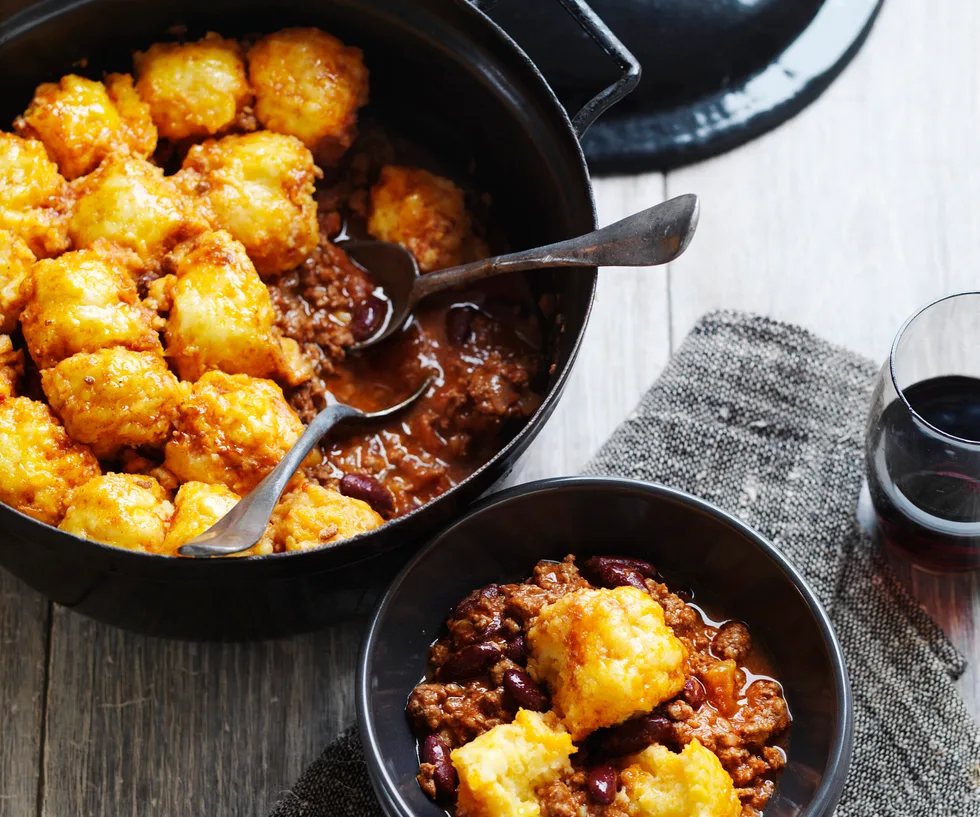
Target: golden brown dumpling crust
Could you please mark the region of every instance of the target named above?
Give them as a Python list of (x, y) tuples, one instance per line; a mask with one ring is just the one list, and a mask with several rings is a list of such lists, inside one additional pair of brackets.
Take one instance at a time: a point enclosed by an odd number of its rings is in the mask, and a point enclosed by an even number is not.
[(29, 284), (28, 303), (21, 317), (22, 329), (29, 352), (39, 368), (44, 369), (79, 352), (91, 352), (113, 346), (162, 354), (158, 333), (151, 326), (152, 313), (140, 304), (132, 274), (139, 269), (139, 261), (133, 254), (100, 241), (90, 249), (73, 251), (35, 264)]
[(115, 473), (96, 477), (73, 491), (66, 513), (59, 527), (65, 531), (84, 538), (127, 549), (151, 552), (161, 551), (174, 509), (165, 490), (150, 476)]
[(543, 609), (527, 632), (528, 670), (535, 680), (546, 682), (551, 691), (554, 708), (575, 740), (583, 740), (592, 730), (617, 724), (636, 714), (649, 712), (681, 691), (685, 682), (684, 663), (687, 656), (686, 648), (666, 624), (663, 608), (645, 592), (633, 587), (617, 587), (610, 589), (581, 589), (568, 593)]
[(237, 42), (210, 31), (203, 39), (188, 43), (156, 43), (145, 52), (135, 52), (133, 59), (138, 79), (136, 87), (140, 95), (149, 105), (153, 120), (162, 137), (173, 140), (205, 137), (221, 132), (233, 124), (252, 99), (241, 48)]
[(110, 348), (91, 353), (76, 354), (41, 372), (42, 386), (52, 408), (59, 415), (72, 439), (88, 444), (100, 459), (112, 459), (124, 448), (161, 448), (169, 436), (181, 395), (180, 383), (159, 354), (132, 351), (121, 348)]
[(9, 334), (16, 329), (20, 316), (28, 300), (29, 280), (35, 257), (23, 240), (9, 230), (0, 230), (0, 333)]
[(421, 169), (388, 165), (383, 168), (379, 180), (370, 191), (371, 207), (368, 225), (369, 234), (380, 240), (398, 243), (411, 250), (421, 272), (428, 272), (473, 261), (488, 256), (487, 245), (473, 234), (470, 216), (466, 208), (463, 191), (450, 180)]
[(99, 464), (89, 449), (71, 439), (45, 404), (25, 397), (0, 398), (0, 449), (3, 453), (5, 465), (0, 476), (0, 501), (42, 522), (56, 526), (62, 518), (72, 489), (101, 474)]
[(149, 108), (135, 92), (131, 75), (125, 74), (112, 74), (106, 77), (106, 84), (69, 73), (57, 83), (44, 83), (37, 87), (33, 100), (23, 115), (15, 121), (14, 126), (19, 135), (40, 140), (64, 177), (70, 180), (91, 172), (107, 157), (115, 153), (128, 153), (142, 157), (149, 156), (156, 148), (157, 132), (150, 118)]
[(183, 380), (196, 380), (205, 372), (211, 370), (248, 374), (254, 377), (274, 376), (286, 370), (288, 361), (277, 330), (273, 326), (275, 316), (270, 296), (241, 244), (224, 231), (206, 233), (178, 247), (167, 259), (167, 266), (173, 274), (156, 282), (151, 290), (151, 299), (170, 306), (166, 329), (166, 351)]
[(22, 351), (13, 347), (12, 338), (8, 335), (0, 335), (0, 399), (17, 396), (19, 392), (19, 385), (24, 373), (24, 356)]
[(9, 230), (24, 240), (36, 257), (52, 257), (69, 248), (67, 226), (73, 197), (69, 186), (47, 154), (42, 143), (34, 139), (25, 139), (13, 134), (0, 133), (0, 229)]
[(202, 202), (202, 208), (214, 227), (226, 230), (244, 245), (258, 272), (266, 277), (294, 268), (304, 261), (317, 246), (319, 235), (316, 204), (313, 197), (317, 169), (309, 150), (295, 137), (268, 131), (258, 132), (208, 141), (190, 149), (184, 163), (180, 181)]
[(174, 500), (175, 512), (162, 551), (175, 556), (179, 547), (201, 534), (223, 517), (239, 502), (240, 496), (222, 485), (214, 485), (192, 480), (181, 485)]
[(384, 524), (384, 519), (365, 502), (327, 489), (314, 482), (307, 482), (300, 487), (286, 494), (274, 510), (267, 535), (276, 552), (311, 549), (334, 543), (375, 529)]
[(288, 28), (262, 38), (248, 52), (249, 74), (255, 94), (255, 115), (266, 129), (297, 136), (313, 153), (319, 162), (334, 165), (356, 137), (357, 110), (368, 102), (368, 72), (360, 49), (346, 46), (338, 39), (316, 28)]
[[(303, 425), (275, 383), (241, 374), (231, 375), (220, 372), (208, 372), (194, 384), (189, 394), (178, 406), (178, 417), (173, 437), (166, 447), (165, 466), (183, 482), (196, 481), (224, 485), (240, 495), (246, 494), (275, 467), (302, 432)], [(308, 464), (319, 458), (312, 454)]]
[(77, 248), (88, 247), (101, 238), (134, 251), (148, 268), (157, 268), (164, 255), (180, 242), (207, 229), (207, 222), (191, 201), (162, 170), (146, 160), (127, 157), (112, 157), (101, 164), (95, 172), (73, 182), (77, 200), (69, 226), (69, 235)]
[[(664, 746), (656, 743), (621, 762), (625, 765), (621, 772), (622, 787), (616, 802), (629, 817), (742, 817), (743, 809), (734, 782), (715, 753), (705, 747), (695, 738), (678, 753)], [(759, 814), (753, 808), (751, 813)]]

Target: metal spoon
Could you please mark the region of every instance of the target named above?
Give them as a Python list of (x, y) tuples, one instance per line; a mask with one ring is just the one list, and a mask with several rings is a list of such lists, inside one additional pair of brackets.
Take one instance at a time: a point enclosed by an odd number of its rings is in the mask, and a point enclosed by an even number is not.
[(356, 263), (366, 270), (382, 288), (389, 301), (388, 314), (379, 329), (371, 336), (349, 348), (356, 350), (366, 349), (393, 335), (404, 326), (415, 306), (424, 298), (434, 293), (501, 274), (543, 268), (597, 266), (650, 266), (668, 263), (682, 254), (690, 243), (699, 220), (699, 201), (697, 195), (685, 194), (647, 209), (606, 227), (579, 237), (538, 248), (490, 258), (422, 275), (411, 253), (401, 245), (378, 241), (345, 241), (340, 245)]
[(182, 556), (197, 557), (226, 556), (244, 551), (255, 545), (263, 536), (271, 515), (287, 484), (309, 453), (325, 434), (338, 424), (345, 421), (354, 422), (372, 421), (388, 417), (411, 405), (429, 390), (433, 378), (429, 377), (416, 392), (398, 404), (379, 411), (367, 413), (344, 404), (334, 404), (319, 412), (276, 467), (250, 492), (244, 497), (221, 519), (205, 531), (180, 547), (178, 551)]

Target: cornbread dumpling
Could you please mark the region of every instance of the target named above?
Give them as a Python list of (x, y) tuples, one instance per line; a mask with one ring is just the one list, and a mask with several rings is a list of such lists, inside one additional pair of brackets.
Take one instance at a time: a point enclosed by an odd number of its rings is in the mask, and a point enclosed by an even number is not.
[(268, 530), (275, 552), (309, 549), (319, 547), (358, 535), (379, 528), (385, 521), (366, 502), (329, 490), (314, 482), (308, 482), (286, 494), (274, 510)]
[(207, 222), (188, 196), (183, 193), (172, 179), (164, 176), (162, 169), (141, 158), (113, 156), (103, 162), (94, 172), (73, 182), (77, 200), (67, 231), (76, 248), (89, 247), (101, 237), (135, 252), (147, 267), (156, 269), (165, 254), (181, 241), (207, 229)]
[(241, 48), (237, 42), (210, 31), (202, 40), (185, 43), (156, 43), (145, 52), (135, 52), (133, 58), (137, 80), (136, 89), (149, 106), (153, 120), (161, 137), (173, 140), (204, 137), (216, 134), (234, 124), (252, 97)]
[(624, 785), (616, 804), (624, 807), (629, 817), (740, 817), (742, 810), (732, 779), (725, 770), (717, 756), (703, 746), (696, 738), (678, 754), (656, 743), (628, 760), (629, 765), (619, 773)]
[(313, 152), (319, 162), (334, 165), (356, 137), (357, 111), (368, 102), (368, 73), (360, 49), (346, 46), (338, 39), (316, 28), (287, 28), (259, 40), (248, 52), (249, 75), (255, 94), (255, 114), (260, 123), (269, 130), (296, 136)]
[(106, 77), (105, 84), (73, 74), (62, 76), (58, 83), (44, 83), (38, 86), (32, 101), (24, 114), (13, 124), (19, 135), (40, 140), (64, 177), (71, 180), (91, 172), (107, 157), (116, 153), (130, 153), (135, 156), (147, 157), (155, 150), (158, 134), (150, 118), (149, 109), (133, 88), (132, 77), (127, 74), (111, 74)]
[(72, 490), (100, 474), (99, 463), (87, 447), (72, 440), (45, 404), (26, 397), (10, 397), (0, 400), (0, 449), (3, 453), (4, 467), (0, 476), (0, 501), (42, 522), (56, 526), (63, 517)]
[(21, 318), (22, 329), (29, 352), (39, 368), (44, 369), (79, 352), (90, 352), (109, 347), (118, 346), (137, 351), (162, 352), (159, 336), (150, 323), (154, 315), (141, 305), (132, 275), (139, 269), (139, 260), (133, 255), (103, 241), (89, 249), (72, 251), (53, 259), (42, 260), (34, 265), (28, 288), (28, 301)]
[(269, 131), (259, 131), (244, 135), (233, 135), (192, 147), (183, 163), (182, 184), (198, 198), (213, 227), (227, 231), (244, 245), (258, 272), (265, 277), (292, 269), (306, 259), (317, 246), (319, 238), (316, 204), (313, 197), (317, 169), (309, 150), (295, 137)]
[(569, 734), (558, 723), (552, 723), (549, 716), (521, 709), (512, 723), (498, 725), (452, 752), (451, 759), (459, 778), (457, 810), (468, 817), (538, 817), (541, 812), (535, 790), (572, 771), (568, 757), (577, 751)]
[(413, 254), (421, 272), (428, 272), (473, 261), (488, 255), (487, 245), (474, 235), (463, 192), (450, 180), (421, 169), (389, 165), (382, 168), (380, 177), (370, 191), (369, 233), (377, 239), (401, 244)]
[(174, 509), (165, 490), (151, 477), (143, 475), (111, 473), (94, 478), (74, 490), (64, 517), (59, 526), (62, 530), (87, 539), (132, 550), (156, 552), (163, 548), (165, 538)]
[(32, 253), (38, 257), (51, 257), (67, 249), (70, 244), (67, 233), (67, 226), (72, 204), (71, 190), (55, 164), (48, 156), (44, 146), (40, 141), (0, 132), (0, 229), (11, 231), (25, 242)]
[[(191, 388), (189, 393), (178, 406), (178, 416), (173, 435), (165, 450), (165, 466), (183, 482), (196, 481), (223, 485), (243, 496), (275, 467), (305, 428), (287, 402), (280, 388), (272, 381), (214, 371), (206, 373)], [(315, 451), (307, 460), (308, 465), (319, 460)]]
[(8, 230), (0, 230), (0, 333), (11, 334), (16, 328), (20, 317), (28, 298), (28, 281), (35, 258), (24, 240)]
[(274, 326), (275, 314), (269, 292), (258, 275), (243, 246), (224, 231), (206, 233), (179, 246), (166, 260), (173, 277), (156, 284), (154, 293), (167, 287), (170, 291), (157, 300), (170, 303), (165, 333), (167, 356), (172, 359), (182, 380), (197, 380), (205, 371), (218, 370), (234, 374), (248, 374), (254, 377), (281, 376), (287, 383), (293, 379), (288, 373), (296, 367), (288, 359), (289, 351), (298, 354), (298, 347), (291, 345), (284, 347), (279, 332)]
[(192, 480), (180, 486), (174, 499), (175, 511), (162, 550), (168, 554), (175, 555), (178, 548), (205, 531), (222, 518), (240, 501), (240, 496), (222, 485), (214, 485)]
[(124, 448), (161, 448), (169, 436), (182, 392), (181, 386), (161, 355), (150, 352), (141, 352), (116, 347), (76, 354), (41, 372), (42, 386), (49, 403), (73, 439), (88, 444), (99, 459), (112, 459)]
[(22, 351), (14, 348), (11, 337), (7, 335), (0, 335), (0, 399), (10, 397), (17, 396), (21, 379), (24, 373), (24, 356)]
[(686, 655), (685, 647), (665, 623), (663, 608), (646, 593), (636, 588), (623, 586), (612, 589), (584, 589), (571, 592), (543, 608), (527, 634), (530, 656), (527, 668), (535, 679), (547, 683), (552, 692), (553, 705), (575, 740), (579, 740), (595, 729), (620, 723), (635, 714), (648, 712), (680, 692), (686, 682), (683, 666)]

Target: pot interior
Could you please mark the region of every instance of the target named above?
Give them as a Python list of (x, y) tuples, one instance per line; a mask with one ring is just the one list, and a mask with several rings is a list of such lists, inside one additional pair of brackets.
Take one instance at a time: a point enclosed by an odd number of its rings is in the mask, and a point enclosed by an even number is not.
[[(193, 3), (183, 0), (58, 0), (29, 4), (19, 0), (0, 0), (0, 68), (4, 81), (0, 97), (0, 129), (9, 130), (13, 118), (24, 111), (37, 84), (74, 72), (98, 79), (104, 71), (132, 71), (131, 52), (183, 32), (192, 39), (212, 30), (229, 37), (259, 34), (294, 25), (317, 26), (362, 49), (371, 74), (371, 101), (362, 113), (438, 157), (448, 173), (491, 197), (489, 219), (514, 250), (547, 243), (594, 229), (595, 220), (587, 169), (567, 118), (536, 69), (489, 20), (461, 0), (265, 0), (215, 0)], [(44, 594), (104, 620), (165, 635), (251, 637), (309, 629), (333, 617), (327, 597), (333, 596), (338, 580), (317, 579), (372, 555), (417, 546), (505, 473), (550, 415), (585, 327), (595, 285), (595, 271), (546, 272), (525, 275), (534, 295), (555, 294), (558, 316), (543, 328), (551, 365), (545, 376), (543, 405), (505, 449), (476, 474), (425, 507), (364, 537), (292, 557), (235, 560), (235, 564), (170, 560), (127, 552), (78, 539), (0, 506), (0, 562)], [(274, 594), (285, 608), (304, 593), (316, 598), (317, 616), (289, 612), (281, 626), (258, 628), (241, 621), (203, 631), (197, 624), (160, 626), (178, 612), (190, 622), (202, 608), (225, 611), (227, 599), (258, 593), (272, 578), (281, 584)]]

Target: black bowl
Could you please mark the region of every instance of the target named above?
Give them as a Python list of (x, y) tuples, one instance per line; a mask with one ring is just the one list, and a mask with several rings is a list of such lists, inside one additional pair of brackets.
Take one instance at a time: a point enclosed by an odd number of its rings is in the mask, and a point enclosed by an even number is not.
[(418, 788), (416, 744), (404, 712), (408, 694), (424, 673), (428, 646), (439, 634), (448, 610), (469, 591), (489, 583), (519, 580), (542, 558), (560, 559), (567, 554), (617, 553), (652, 560), (668, 580), (693, 589), (698, 599), (720, 615), (745, 621), (771, 654), (794, 719), (788, 750), (788, 762), (766, 811), (767, 817), (823, 817), (832, 813), (840, 797), (851, 756), (853, 733), (852, 697), (841, 650), (824, 609), (798, 573), (769, 542), (734, 517), (695, 497), (663, 486), (624, 479), (568, 478), (534, 482), (490, 497), (438, 536), (407, 565), (377, 607), (362, 649), (357, 678), (358, 721), (369, 773), (388, 817), (438, 817), (444, 814)]

